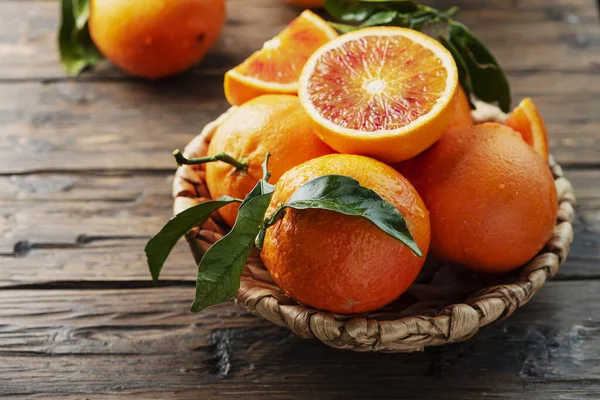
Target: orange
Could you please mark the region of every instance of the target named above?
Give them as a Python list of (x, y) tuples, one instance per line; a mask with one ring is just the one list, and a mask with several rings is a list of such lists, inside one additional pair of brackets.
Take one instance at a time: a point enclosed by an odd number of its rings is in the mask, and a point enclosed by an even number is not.
[(539, 154), (543, 157), (547, 163), (549, 154), (549, 147), (546, 127), (542, 118), (533, 100), (529, 98), (525, 98), (508, 116), (504, 123), (521, 134), (524, 140)]
[[(301, 107), (296, 96), (288, 95), (264, 95), (248, 102), (236, 109), (232, 113), (215, 132), (208, 149), (208, 156), (223, 152), (247, 164), (246, 170), (238, 170), (233, 166), (221, 161), (206, 164), (206, 182), (212, 197), (216, 198), (226, 195), (238, 198), (244, 198), (262, 176), (261, 166), (268, 150), (271, 154), (268, 165), (271, 174), (270, 183), (274, 183), (289, 169), (306, 161), (333, 152), (312, 131), (307, 115)], [(238, 204), (231, 204), (218, 211), (229, 225), (233, 225), (237, 215)]]
[(225, 96), (230, 104), (239, 105), (253, 98), (263, 94), (281, 93), (296, 94), (298, 89), (298, 79), (301, 70), (310, 55), (319, 47), (337, 36), (336, 31), (325, 21), (311, 11), (306, 10), (274, 38), (264, 43), (262, 48), (254, 53), (242, 63), (229, 71), (225, 74), (224, 83)]
[(225, 21), (225, 0), (173, 0), (169, 1), (159, 0), (91, 0), (89, 23), (90, 34), (95, 44), (104, 55), (115, 64), (132, 75), (149, 78), (163, 77), (184, 71), (199, 61), (213, 45), (220, 33)]
[(437, 144), (417, 157), (403, 164), (402, 171), (419, 192), (430, 212), (432, 234), (431, 243), (431, 252), (440, 259), (465, 266), (477, 271), (496, 273), (512, 270), (526, 263), (542, 249), (552, 234), (556, 219), (558, 202), (553, 178), (546, 163), (511, 129), (496, 122), (448, 131)]
[(421, 152), (438, 140), (445, 130), (453, 110), (453, 98), (457, 87), (458, 73), (452, 56), (439, 42), (419, 32), (410, 29), (394, 27), (378, 27), (358, 30), (345, 34), (321, 47), (311, 57), (302, 70), (298, 95), (303, 106), (313, 121), (317, 133), (326, 143), (339, 152), (368, 155), (387, 162), (395, 162), (410, 158)]
[(324, 0), (283, 0), (287, 3), (303, 8), (322, 8), (324, 5)]
[(470, 126), (474, 124), (473, 119), (471, 113), (471, 107), (468, 99), (466, 94), (460, 85), (459, 85), (454, 98), (453, 103), (453, 112), (450, 117), (446, 130), (454, 129), (459, 128), (466, 127)]
[[(471, 108), (466, 94), (460, 85), (459, 85), (453, 100), (452, 111), (446, 130), (447, 131), (454, 129), (463, 128), (474, 125), (474, 123), (471, 112)], [(402, 173), (405, 161), (403, 162), (389, 164)]]
[[(261, 257), (274, 280), (285, 292), (302, 304), (337, 313), (357, 313), (375, 310), (394, 300), (407, 289), (419, 273), (425, 258), (414, 255), (408, 247), (385, 233), (365, 219), (317, 209), (299, 210), (288, 209), (283, 217), (267, 230)], [(408, 228), (425, 256), (429, 247), (430, 231), (428, 212), (419, 195), (405, 178), (386, 164), (364, 156), (335, 154), (313, 159), (290, 170), (279, 179), (266, 216), (270, 215), (279, 204), (287, 201), (300, 186), (309, 180), (323, 175), (336, 174), (348, 176), (358, 180), (360, 184), (373, 190), (397, 208), (404, 217)]]

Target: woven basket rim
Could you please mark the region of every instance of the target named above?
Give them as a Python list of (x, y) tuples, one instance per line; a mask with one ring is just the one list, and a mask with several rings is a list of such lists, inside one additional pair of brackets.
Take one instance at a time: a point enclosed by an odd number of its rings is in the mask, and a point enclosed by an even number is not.
[[(464, 302), (448, 305), (439, 310), (396, 318), (374, 317), (378, 312), (361, 315), (339, 315), (298, 304), (286, 295), (274, 284), (256, 252), (250, 256), (243, 272), (241, 285), (236, 297), (241, 304), (255, 315), (259, 315), (280, 326), (287, 327), (295, 334), (303, 338), (315, 338), (332, 347), (360, 351), (403, 352), (420, 351), (426, 347), (467, 340), (477, 333), (480, 327), (509, 316), (518, 308), (526, 304), (543, 285), (548, 277), (554, 276), (567, 257), (573, 237), (572, 223), (574, 216), (575, 195), (571, 184), (563, 175), (562, 168), (550, 157), (549, 166), (555, 180), (559, 204), (557, 220), (553, 234), (542, 251), (523, 267), (519, 275), (515, 275), (511, 282), (486, 287), (470, 294)], [(210, 199), (210, 194), (205, 183), (204, 165), (178, 167), (173, 184), (174, 214)], [(193, 229), (186, 237), (197, 264), (207, 249), (227, 232), (228, 228), (216, 212), (203, 226)], [(199, 157), (205, 155), (214, 132), (236, 107), (234, 106), (204, 128), (201, 133), (188, 144), (184, 151), (185, 157)], [(504, 120), (505, 116), (497, 107), (479, 102), (472, 114), (477, 122)]]

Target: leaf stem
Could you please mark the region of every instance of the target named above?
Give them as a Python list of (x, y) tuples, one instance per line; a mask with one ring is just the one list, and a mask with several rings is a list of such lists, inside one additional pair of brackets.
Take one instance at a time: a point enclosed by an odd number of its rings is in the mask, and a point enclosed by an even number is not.
[(174, 158), (179, 166), (186, 165), (196, 165), (211, 162), (217, 161), (221, 161), (231, 165), (235, 167), (237, 171), (244, 171), (248, 169), (248, 165), (247, 162), (239, 160), (223, 152), (208, 156), (196, 158), (186, 158), (178, 148), (173, 153)]
[(264, 161), (261, 166), (263, 175), (262, 180), (266, 181), (267, 183), (271, 175), (270, 171), (268, 169), (268, 161), (271, 155), (269, 151), (267, 151), (265, 155), (265, 157)]
[(255, 245), (258, 250), (262, 250), (266, 231), (270, 226), (274, 225), (276, 221), (284, 216), (285, 210), (287, 206), (283, 203), (280, 203), (275, 209), (272, 214), (265, 218), (262, 223), (258, 234), (255, 240)]
[(447, 21), (449, 20), (460, 11), (460, 8), (456, 6), (454, 6), (443, 12), (439, 13), (439, 15), (443, 20)]

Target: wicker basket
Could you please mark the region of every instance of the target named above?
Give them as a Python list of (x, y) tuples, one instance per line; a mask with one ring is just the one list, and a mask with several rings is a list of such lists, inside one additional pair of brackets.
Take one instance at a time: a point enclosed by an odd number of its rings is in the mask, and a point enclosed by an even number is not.
[[(253, 313), (261, 316), (278, 325), (287, 327), (295, 334), (303, 338), (315, 338), (332, 347), (360, 351), (407, 352), (423, 350), (425, 346), (441, 345), (446, 343), (464, 341), (476, 334), (479, 328), (510, 315), (519, 307), (525, 304), (544, 284), (548, 276), (553, 276), (566, 258), (573, 238), (574, 193), (570, 182), (564, 178), (561, 167), (550, 158), (550, 167), (555, 179), (559, 203), (557, 222), (553, 235), (543, 250), (526, 265), (509, 274), (500, 277), (474, 274), (428, 260), (418, 278), (404, 294), (393, 303), (372, 313), (357, 315), (339, 315), (300, 305), (284, 293), (272, 280), (255, 250), (251, 255), (245, 267), (237, 297), (238, 301)], [(182, 166), (177, 170), (173, 186), (174, 212), (178, 213), (211, 197), (206, 186), (204, 167), (200, 166)], [(197, 263), (211, 245), (225, 234), (229, 228), (216, 213), (206, 224), (188, 233), (187, 239)], [(197, 157), (205, 155), (213, 133), (231, 110), (207, 125), (199, 135), (184, 150), (185, 157)], [(501, 120), (504, 116), (496, 107), (484, 104), (477, 106), (474, 116), (477, 121)]]

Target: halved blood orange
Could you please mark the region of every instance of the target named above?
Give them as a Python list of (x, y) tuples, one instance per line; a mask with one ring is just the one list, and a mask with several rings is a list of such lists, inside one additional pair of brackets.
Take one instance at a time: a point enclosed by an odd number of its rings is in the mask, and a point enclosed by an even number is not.
[(457, 68), (451, 55), (439, 42), (417, 31), (395, 27), (379, 27), (358, 30), (345, 34), (321, 47), (309, 59), (304, 67), (300, 78), (298, 95), (303, 106), (313, 121), (316, 133), (331, 147), (340, 152), (367, 155), (388, 162), (397, 162), (413, 157), (430, 146), (440, 138), (447, 126), (454, 104), (453, 99), (457, 89), (458, 77)]
[(539, 154), (547, 161), (549, 156), (549, 147), (546, 127), (542, 118), (533, 100), (529, 98), (525, 98), (508, 116), (504, 123), (505, 124), (521, 134), (524, 140)]
[(311, 11), (306, 10), (289, 24), (282, 32), (272, 39), (264, 43), (262, 48), (254, 53), (243, 62), (225, 74), (224, 85), (225, 95), (229, 103), (233, 105), (238, 105), (263, 94), (296, 94), (298, 89), (298, 79), (302, 68), (312, 53), (323, 44), (338, 36), (335, 30), (325, 21)]

